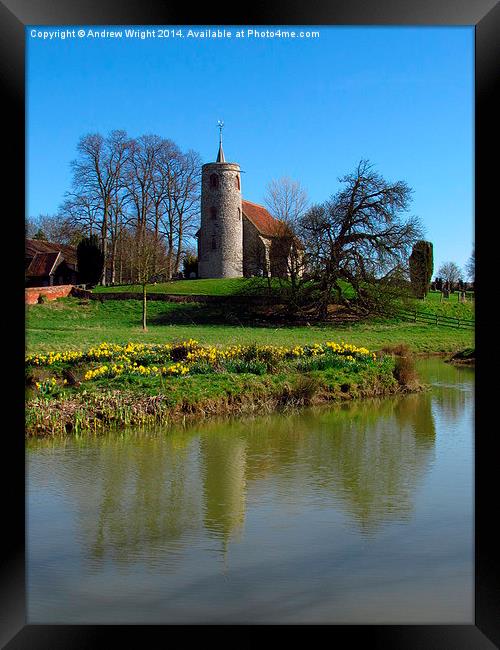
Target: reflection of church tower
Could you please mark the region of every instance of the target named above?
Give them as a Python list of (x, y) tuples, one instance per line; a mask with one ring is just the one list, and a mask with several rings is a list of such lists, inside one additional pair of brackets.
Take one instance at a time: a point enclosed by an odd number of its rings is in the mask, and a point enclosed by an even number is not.
[(222, 129), (223, 123), (219, 121), (220, 135), (219, 149), (216, 162), (204, 164), (202, 168), (201, 222), (198, 239), (199, 278), (216, 278), (239, 277), (243, 276), (243, 235), (240, 166), (236, 163), (226, 163), (222, 146)]
[(202, 474), (204, 501), (204, 522), (208, 533), (223, 541), (225, 547), (227, 541), (242, 528), (245, 514), (246, 488), (245, 472), (246, 468), (246, 441), (238, 437), (225, 436), (220, 432), (215, 432), (215, 436), (208, 434), (201, 439), (202, 461)]

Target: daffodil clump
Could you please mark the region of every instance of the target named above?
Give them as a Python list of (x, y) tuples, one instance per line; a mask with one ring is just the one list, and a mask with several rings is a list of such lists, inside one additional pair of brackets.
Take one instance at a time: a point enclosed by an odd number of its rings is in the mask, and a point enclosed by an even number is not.
[[(60, 369), (87, 364), (92, 365), (83, 374), (84, 381), (118, 377), (124, 375), (149, 377), (162, 376), (180, 376), (212, 372), (229, 372), (261, 374), (273, 372), (285, 366), (305, 371), (345, 365), (360, 366), (376, 362), (376, 355), (367, 349), (343, 342), (328, 342), (321, 344), (285, 346), (257, 345), (201, 346), (194, 338), (178, 343), (162, 344), (128, 343), (124, 345), (112, 344), (104, 342), (83, 352), (68, 351), (64, 352), (50, 352), (45, 355), (37, 354), (26, 356), (26, 364), (30, 367), (49, 366)], [(36, 383), (36, 389), (48, 393), (57, 382), (53, 379)]]
[(26, 364), (34, 366), (50, 366), (59, 362), (65, 362), (74, 363), (83, 359), (84, 357), (84, 353), (79, 351), (67, 351), (63, 352), (50, 352), (46, 355), (40, 354), (34, 354), (26, 356)]
[(165, 366), (158, 366), (154, 365), (150, 366), (145, 366), (134, 362), (131, 364), (112, 364), (100, 366), (94, 369), (87, 371), (83, 377), (86, 381), (102, 377), (115, 377), (127, 373), (131, 375), (146, 376), (150, 376), (183, 375), (189, 373), (189, 368), (184, 364), (180, 363), (176, 363)]
[(56, 378), (52, 377), (52, 378), (37, 382), (35, 384), (36, 389), (43, 395), (52, 395), (59, 392), (61, 382), (63, 386), (67, 384), (67, 380), (65, 379), (59, 383)]

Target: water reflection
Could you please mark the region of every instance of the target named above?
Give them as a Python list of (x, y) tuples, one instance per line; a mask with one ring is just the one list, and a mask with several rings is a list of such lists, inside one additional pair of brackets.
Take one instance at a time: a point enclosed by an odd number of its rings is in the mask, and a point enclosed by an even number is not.
[[(124, 565), (138, 558), (152, 565), (160, 560), (164, 569), (176, 566), (178, 558), (204, 539), (215, 541), (219, 551), (225, 552), (231, 541), (239, 539), (243, 532), (249, 496), (262, 503), (272, 495), (274, 503), (295, 504), (303, 497), (325, 510), (333, 506), (342, 509), (365, 535), (373, 533), (390, 520), (406, 520), (412, 515), (414, 495), (421, 478), (432, 463), (436, 433), (432, 405), (433, 400), (449, 411), (460, 410), (460, 397), (452, 404), (444, 390), (389, 399), (356, 402), (339, 407), (232, 422), (214, 422), (188, 430), (155, 433), (147, 436), (133, 433), (74, 443), (54, 443), (54, 454), (50, 454), (50, 444), (46, 445), (43, 471), (33, 476), (31, 489), (37, 490), (37, 479), (50, 473), (53, 481), (69, 501), (76, 518), (75, 524), (86, 559), (96, 568), (108, 559)], [(34, 445), (40, 461), (43, 444)]]
[(184, 430), (115, 434), (102, 437), (29, 442), (28, 447), (28, 609), (30, 622), (285, 622), (388, 623), (472, 622), (473, 611), (472, 443), (473, 371), (430, 360), (420, 364), (423, 380), (433, 385), (430, 392), (236, 421), (203, 423)]

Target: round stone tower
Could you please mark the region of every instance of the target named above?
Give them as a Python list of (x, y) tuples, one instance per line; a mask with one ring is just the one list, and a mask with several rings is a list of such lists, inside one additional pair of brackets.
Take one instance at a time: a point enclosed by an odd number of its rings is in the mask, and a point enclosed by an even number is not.
[(202, 168), (201, 212), (201, 223), (198, 239), (198, 274), (200, 278), (226, 278), (243, 276), (243, 236), (240, 168), (238, 164), (225, 162), (222, 146), (222, 129), (219, 150), (216, 162), (204, 164)]

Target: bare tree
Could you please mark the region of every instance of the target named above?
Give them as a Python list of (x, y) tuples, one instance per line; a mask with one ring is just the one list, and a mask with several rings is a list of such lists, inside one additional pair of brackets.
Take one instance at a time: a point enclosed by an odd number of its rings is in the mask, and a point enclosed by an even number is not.
[(191, 150), (181, 156), (177, 172), (175, 186), (176, 226), (176, 255), (174, 265), (174, 272), (178, 274), (184, 249), (184, 242), (192, 240), (199, 224), (199, 207), (201, 187), (201, 159), (198, 153)]
[(109, 255), (108, 248), (108, 241), (110, 226), (110, 218), (112, 202), (126, 162), (130, 146), (129, 139), (125, 131), (115, 130), (106, 138), (97, 133), (87, 135), (81, 138), (77, 147), (79, 157), (72, 162), (74, 193), (80, 196), (84, 195), (90, 198), (91, 202), (97, 204), (99, 212), (98, 228), (104, 260), (102, 284), (107, 284), (106, 273)]
[(264, 201), (266, 205), (273, 216), (280, 221), (289, 225), (296, 224), (306, 211), (308, 206), (308, 198), (307, 193), (301, 185), (300, 182), (285, 176), (271, 181), (267, 184)]
[(135, 267), (135, 276), (138, 282), (142, 287), (142, 292), (143, 298), (142, 303), (143, 307), (142, 312), (142, 327), (145, 332), (147, 329), (147, 285), (152, 282), (156, 274), (162, 271), (166, 263), (166, 259), (161, 244), (156, 238), (153, 231), (145, 229), (138, 229), (136, 232), (136, 240), (134, 261)]
[(36, 221), (36, 219), (32, 217), (27, 217), (25, 220), (25, 237), (28, 239), (33, 239), (37, 233), (38, 231), (38, 227)]
[[(319, 292), (320, 314), (325, 318), (328, 305), (333, 296), (340, 302), (363, 313), (384, 309), (387, 304), (386, 298), (393, 294), (393, 290), (403, 277), (412, 246), (423, 234), (421, 223), (417, 217), (405, 217), (404, 213), (408, 211), (412, 191), (405, 181), (388, 182), (376, 172), (368, 160), (361, 160), (354, 172), (338, 179), (344, 186), (325, 203), (313, 206), (301, 221), (301, 235), (306, 245), (311, 267)], [(351, 300), (344, 291), (347, 282), (352, 288), (356, 300)]]
[(456, 285), (459, 281), (461, 279), (462, 273), (460, 269), (456, 263), (452, 262), (444, 262), (439, 268), (438, 272), (438, 276), (442, 277), (444, 281), (448, 283), (450, 290), (454, 290), (454, 285)]
[(169, 279), (173, 273), (178, 273), (186, 241), (192, 241), (198, 220), (201, 178), (201, 160), (198, 154), (192, 151), (183, 154), (175, 144), (166, 140), (161, 153), (157, 170), (158, 186), (161, 190), (156, 193), (155, 209), (158, 210), (159, 220), (157, 227), (165, 239), (169, 263), (167, 270)]
[(64, 200), (59, 209), (58, 215), (64, 221), (77, 232), (81, 232), (83, 236), (89, 237), (98, 233), (99, 229), (98, 222), (100, 209), (98, 199), (82, 192), (66, 192)]
[(135, 216), (135, 227), (144, 229), (148, 228), (152, 231), (157, 242), (164, 240), (166, 246), (168, 262), (165, 269), (168, 279), (179, 269), (185, 239), (193, 234), (199, 203), (201, 161), (197, 153), (190, 151), (184, 155), (172, 141), (153, 135), (140, 137), (134, 144), (134, 152), (131, 158), (127, 178), (127, 184)]
[(50, 242), (65, 245), (77, 245), (80, 240), (84, 235), (84, 231), (62, 215), (39, 215), (27, 221), (26, 234), (27, 238), (40, 238), (43, 234), (43, 238)]
[(155, 136), (156, 150), (152, 170), (152, 181), (150, 187), (151, 211), (151, 226), (157, 241), (164, 240), (166, 245), (168, 261), (166, 271), (167, 278), (170, 279), (172, 272), (172, 261), (174, 253), (175, 205), (173, 186), (175, 182), (175, 175), (176, 163), (181, 153), (175, 142)]
[(295, 310), (304, 269), (304, 249), (299, 236), (300, 224), (309, 204), (307, 192), (298, 181), (286, 176), (271, 181), (267, 184), (264, 200), (267, 207), (276, 220), (276, 224), (272, 239), (269, 253), (270, 259), (270, 275), (285, 281), (289, 291), (288, 304), (289, 310)]
[(185, 244), (193, 236), (198, 214), (201, 162), (197, 153), (190, 151), (185, 154), (170, 140), (150, 133), (131, 140), (125, 131), (115, 130), (105, 137), (98, 133), (89, 134), (81, 138), (77, 146), (78, 156), (71, 164), (73, 175), (71, 191), (67, 193), (60, 209), (60, 217), (83, 236), (98, 235), (105, 260), (101, 284), (126, 278), (132, 281), (143, 256), (134, 247), (142, 239), (139, 233), (152, 233), (159, 250), (165, 243), (168, 253), (169, 263), (162, 267), (169, 278), (178, 269)]
[(473, 249), (471, 256), (468, 260), (466, 264), (465, 269), (466, 270), (467, 276), (471, 282), (475, 282), (475, 249)]

